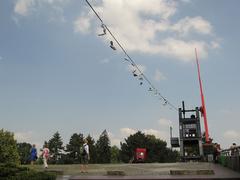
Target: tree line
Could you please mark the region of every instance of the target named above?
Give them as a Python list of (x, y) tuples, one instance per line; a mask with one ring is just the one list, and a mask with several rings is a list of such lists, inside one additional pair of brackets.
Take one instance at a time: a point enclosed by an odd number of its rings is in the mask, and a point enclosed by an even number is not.
[[(80, 149), (82, 146), (85, 138), (89, 141), (88, 142), (90, 154), (90, 163), (94, 164), (97, 163), (126, 163), (130, 162), (134, 155), (136, 148), (147, 148), (147, 158), (146, 162), (162, 162), (160, 163), (169, 162), (174, 162), (178, 161), (179, 157), (178, 151), (172, 150), (167, 147), (167, 142), (157, 138), (153, 135), (147, 135), (139, 131), (123, 140), (125, 141), (120, 143), (120, 148), (116, 146), (111, 146), (110, 140), (108, 134), (106, 130), (104, 130), (99, 137), (97, 141), (93, 140), (95, 139), (89, 135), (85, 137), (84, 136), (82, 133), (73, 133), (70, 138), (69, 142), (64, 147), (63, 143), (62, 138), (59, 132), (54, 133), (52, 137), (48, 141), (44, 141), (43, 146), (47, 143), (50, 150), (50, 155), (49, 164), (76, 164), (81, 163), (81, 158)], [(16, 162), (23, 164), (29, 164), (29, 159), (31, 144), (26, 142), (19, 143), (14, 140), (14, 134), (10, 132), (2, 130), (0, 132), (0, 163), (4, 163), (5, 161), (9, 161), (9, 157), (13, 162), (14, 158)], [(41, 156), (38, 160), (38, 163), (41, 163)]]

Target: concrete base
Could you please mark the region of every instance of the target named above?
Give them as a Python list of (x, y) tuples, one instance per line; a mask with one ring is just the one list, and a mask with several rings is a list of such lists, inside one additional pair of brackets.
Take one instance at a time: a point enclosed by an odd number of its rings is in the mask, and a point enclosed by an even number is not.
[[(183, 167), (181, 168), (176, 168), (175, 164), (171, 164), (173, 165), (168, 164), (168, 168), (162, 164), (154, 164), (150, 166), (153, 167), (148, 169), (146, 168), (150, 165), (141, 165), (141, 170), (139, 166), (135, 167), (137, 165), (133, 165), (134, 168), (137, 168), (141, 171), (137, 171), (137, 174), (129, 175), (130, 171), (128, 172), (127, 172), (126, 176), (120, 175), (107, 175), (107, 173), (104, 174), (106, 175), (98, 175), (94, 174), (94, 175), (89, 172), (89, 174), (80, 175), (76, 176), (68, 176), (67, 180), (68, 179), (75, 180), (104, 180), (104, 179), (108, 180), (112, 179), (113, 180), (138, 180), (136, 179), (143, 180), (147, 179), (160, 180), (165, 180), (163, 179), (170, 180), (168, 179), (174, 180), (185, 179), (189, 180), (191, 179), (195, 180), (206, 179), (210, 180), (221, 179), (240, 179), (240, 173), (232, 171), (232, 170), (224, 167), (218, 164), (209, 164), (209, 166), (204, 169), (192, 169), (190, 168), (194, 165), (190, 163), (181, 164), (176, 167)], [(122, 166), (127, 166), (129, 170), (132, 167), (127, 164)], [(159, 171), (162, 169), (163, 170), (160, 174)], [(151, 170), (151, 173), (147, 172)], [(164, 167), (167, 168), (164, 170)], [(204, 166), (207, 164), (203, 164)], [(159, 169), (158, 167), (162, 167)], [(61, 179), (64, 180), (66, 179)]]
[(170, 170), (170, 175), (213, 175), (214, 173), (214, 171), (212, 170)]
[(54, 173), (58, 175), (63, 175), (64, 174), (63, 170), (51, 169), (45, 169), (44, 171), (46, 172), (50, 172)]
[(124, 171), (120, 171), (114, 170), (116, 171), (107, 171), (107, 175), (110, 176), (125, 176), (126, 175)]

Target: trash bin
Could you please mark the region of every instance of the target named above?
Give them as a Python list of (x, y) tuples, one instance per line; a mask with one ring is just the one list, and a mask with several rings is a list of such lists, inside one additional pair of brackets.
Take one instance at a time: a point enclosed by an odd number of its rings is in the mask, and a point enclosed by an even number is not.
[(218, 159), (218, 163), (222, 165), (223, 165), (223, 156), (219, 156)]
[(220, 156), (220, 161), (221, 165), (226, 167), (227, 165), (227, 157), (225, 156)]
[(207, 161), (209, 162), (213, 162), (213, 155), (212, 154), (208, 154), (207, 157)]

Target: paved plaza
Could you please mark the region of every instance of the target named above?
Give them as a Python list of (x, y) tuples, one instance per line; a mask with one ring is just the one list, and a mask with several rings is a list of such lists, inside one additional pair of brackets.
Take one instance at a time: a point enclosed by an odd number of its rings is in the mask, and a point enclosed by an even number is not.
[[(68, 179), (76, 180), (89, 179), (116, 179), (114, 180), (121, 179), (240, 179), (240, 173), (231, 170), (218, 164), (208, 163), (193, 162), (191, 163), (156, 163), (146, 164), (148, 163), (140, 164), (95, 164), (89, 165), (89, 169), (88, 173), (80, 173), (80, 165), (73, 165), (69, 166), (63, 165), (53, 166), (48, 170), (54, 170), (54, 169), (63, 171), (63, 175), (58, 177), (58, 180), (63, 179), (63, 180)], [(120, 172), (124, 172), (124, 175), (115, 175), (109, 176), (107, 172), (115, 172), (113, 171)], [(175, 175), (174, 175), (170, 172), (175, 172)]]

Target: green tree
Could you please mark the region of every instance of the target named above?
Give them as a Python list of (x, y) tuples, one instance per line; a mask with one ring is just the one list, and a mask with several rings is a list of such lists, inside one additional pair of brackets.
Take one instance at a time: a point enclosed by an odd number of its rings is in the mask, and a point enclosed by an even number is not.
[(0, 163), (8, 163), (19, 164), (20, 162), (19, 153), (18, 155), (17, 147), (17, 143), (15, 139), (14, 141), (14, 134), (10, 132), (6, 131), (5, 132), (2, 128), (0, 131)]
[(81, 159), (80, 148), (83, 144), (83, 134), (79, 134), (75, 133), (71, 136), (69, 143), (66, 147), (66, 151), (68, 152), (67, 157), (67, 162), (65, 163), (80, 163)]
[(64, 150), (63, 143), (62, 139), (59, 133), (60, 132), (56, 132), (53, 136), (48, 142), (48, 145), (50, 152), (51, 157), (50, 162), (53, 163), (61, 163), (62, 159), (61, 160), (63, 151)]
[(164, 141), (155, 137), (154, 135), (146, 135), (139, 131), (138, 132), (134, 134), (129, 136), (125, 141), (124, 143), (121, 143), (120, 158), (123, 162), (128, 162), (134, 158), (136, 148), (146, 148), (147, 152), (147, 157), (146, 162), (176, 162), (178, 158), (178, 153), (177, 151), (173, 151), (168, 148), (167, 147), (167, 143)]
[(115, 145), (111, 147), (111, 163), (119, 163), (120, 161), (120, 149)]
[(168, 157), (167, 154), (167, 143), (164, 141), (155, 137), (154, 135), (146, 135), (146, 146), (148, 155), (147, 162), (167, 162)]
[(110, 142), (107, 131), (105, 129), (100, 136), (96, 144), (97, 161), (97, 163), (110, 163), (111, 161), (111, 151)]
[(88, 142), (89, 147), (90, 159), (89, 163), (97, 163), (97, 154), (96, 150), (95, 143), (94, 139), (90, 136), (90, 133), (86, 138)]
[(121, 147), (120, 156), (120, 158), (122, 161), (127, 163), (128, 162), (132, 159), (134, 158), (135, 149), (138, 148), (146, 148), (146, 145), (147, 139), (145, 135), (145, 134), (140, 131), (139, 131), (132, 135), (130, 135), (126, 140), (125, 138), (125, 143), (120, 143)]
[(21, 165), (22, 164), (26, 164), (30, 163), (30, 156), (31, 144), (24, 142), (22, 143), (17, 143), (17, 147), (20, 158)]
[(166, 161), (166, 162), (170, 163), (175, 162), (179, 162), (180, 160), (180, 155), (179, 151), (175, 150), (171, 150), (169, 147), (167, 150), (167, 157), (168, 157)]

